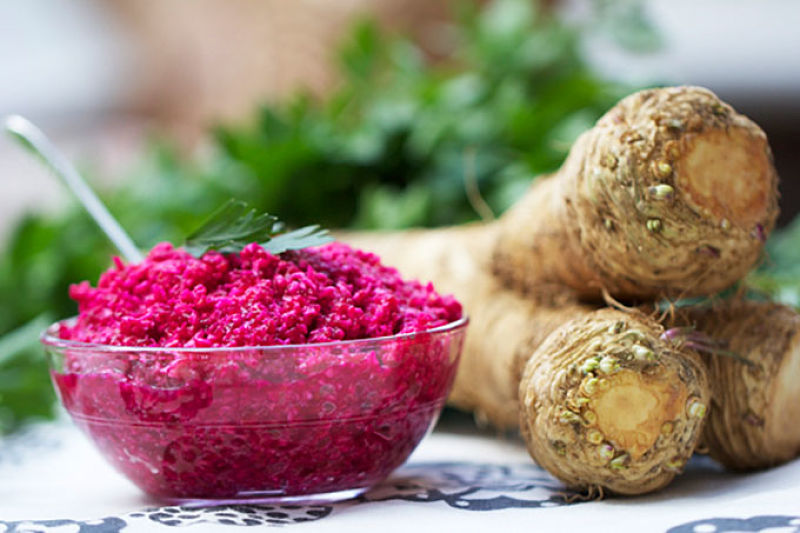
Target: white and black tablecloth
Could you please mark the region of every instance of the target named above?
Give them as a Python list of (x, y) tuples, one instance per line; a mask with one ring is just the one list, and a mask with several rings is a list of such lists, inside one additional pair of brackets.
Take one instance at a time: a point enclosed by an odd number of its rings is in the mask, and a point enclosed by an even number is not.
[(25, 532), (82, 532), (153, 531), (244, 532), (253, 527), (284, 527), (293, 533), (309, 531), (447, 532), (452, 531), (604, 532), (649, 531), (706, 533), (719, 532), (800, 532), (800, 461), (757, 474), (729, 474), (706, 458), (693, 459), (684, 475), (660, 493), (634, 498), (614, 498), (601, 501), (574, 501), (559, 483), (532, 463), (520, 442), (485, 436), (435, 432), (426, 438), (407, 463), (387, 481), (357, 500), (329, 505), (241, 505), (198, 509), (159, 505), (143, 496), (137, 489), (108, 466), (82, 435), (66, 421), (41, 425), (0, 441), (0, 533)]

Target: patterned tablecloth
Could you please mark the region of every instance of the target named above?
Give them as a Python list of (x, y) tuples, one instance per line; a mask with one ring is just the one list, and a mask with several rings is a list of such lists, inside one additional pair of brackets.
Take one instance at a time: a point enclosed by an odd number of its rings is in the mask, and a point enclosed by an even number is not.
[(67, 422), (41, 425), (0, 442), (0, 533), (37, 531), (78, 532), (161, 531), (246, 531), (248, 526), (289, 526), (292, 532), (316, 531), (445, 532), (490, 531), (575, 531), (590, 532), (659, 531), (700, 533), (758, 531), (763, 533), (800, 532), (800, 460), (765, 472), (744, 475), (725, 472), (707, 458), (693, 459), (685, 473), (664, 491), (643, 497), (584, 502), (572, 500), (559, 483), (532, 463), (520, 442), (483, 436), (434, 432), (389, 480), (357, 500), (330, 505), (244, 505), (199, 509), (157, 505), (104, 463), (85, 438)]

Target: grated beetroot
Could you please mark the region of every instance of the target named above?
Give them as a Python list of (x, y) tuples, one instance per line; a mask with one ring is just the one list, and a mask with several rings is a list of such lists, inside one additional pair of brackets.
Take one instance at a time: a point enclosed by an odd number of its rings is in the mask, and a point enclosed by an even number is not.
[(452, 296), (439, 296), (430, 284), (402, 280), (395, 269), (381, 265), (378, 256), (335, 243), (317, 249), (293, 251), (275, 257), (253, 242), (238, 254), (208, 253), (198, 259), (168, 243), (156, 245), (141, 264), (123, 265), (117, 257), (116, 266), (102, 275), (95, 289), (87, 281), (71, 287), (70, 296), (79, 304), (79, 317), (74, 326), (64, 326), (59, 333), (63, 339), (114, 345), (180, 347), (265, 346), (359, 339), (422, 331), (454, 321), (461, 316), (461, 306)]
[[(257, 245), (249, 245), (239, 254), (209, 253), (199, 260), (168, 244), (160, 244), (138, 265), (117, 264), (102, 276), (96, 288), (82, 282), (70, 291), (79, 304), (79, 318), (59, 324), (56, 340), (44, 342), (54, 362), (53, 379), (64, 406), (112, 464), (146, 492), (165, 499), (245, 500), (309, 495), (366, 488), (383, 479), (406, 459), (436, 419), (452, 384), (464, 334), (464, 326), (421, 333), (461, 318), (461, 306), (451, 297), (439, 296), (430, 285), (403, 281), (395, 270), (381, 265), (376, 256), (337, 244), (273, 256)], [(123, 351), (58, 343), (62, 340), (132, 347)], [(367, 339), (399, 333), (418, 333), (394, 338), (327, 344), (322, 342)], [(136, 347), (160, 347), (166, 350), (148, 351)]]

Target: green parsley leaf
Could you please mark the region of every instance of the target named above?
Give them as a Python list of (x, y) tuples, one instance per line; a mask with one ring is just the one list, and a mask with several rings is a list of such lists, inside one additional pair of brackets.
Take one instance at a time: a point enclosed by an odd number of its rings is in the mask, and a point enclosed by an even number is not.
[(188, 236), (183, 248), (192, 255), (199, 258), (209, 250), (214, 250), (224, 253), (238, 253), (247, 245), (256, 241), (266, 250), (275, 255), (290, 250), (296, 250), (325, 244), (334, 240), (325, 229), (321, 229), (318, 224), (283, 233), (285, 226), (276, 216), (259, 212), (245, 203), (237, 200), (230, 200), (216, 211), (197, 229)]
[(240, 251), (243, 246), (252, 242), (267, 241), (273, 236), (273, 229), (278, 222), (278, 218), (267, 214), (261, 214), (243, 202), (230, 199), (226, 204), (214, 212), (204, 223), (187, 237), (184, 247), (187, 252), (199, 258), (209, 250), (213, 249), (223, 253), (231, 253)]
[(268, 241), (260, 244), (269, 252), (276, 255), (289, 250), (294, 250), (323, 245), (335, 240), (330, 235), (326, 229), (322, 229), (317, 225), (312, 225), (304, 227), (285, 233), (274, 236)]

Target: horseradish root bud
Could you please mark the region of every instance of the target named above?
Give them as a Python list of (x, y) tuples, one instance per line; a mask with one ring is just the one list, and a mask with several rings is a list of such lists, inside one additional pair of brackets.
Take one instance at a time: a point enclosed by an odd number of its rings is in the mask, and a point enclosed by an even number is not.
[(674, 189), (672, 186), (665, 184), (659, 184), (649, 187), (648, 192), (652, 198), (659, 200), (671, 200), (674, 196)]

